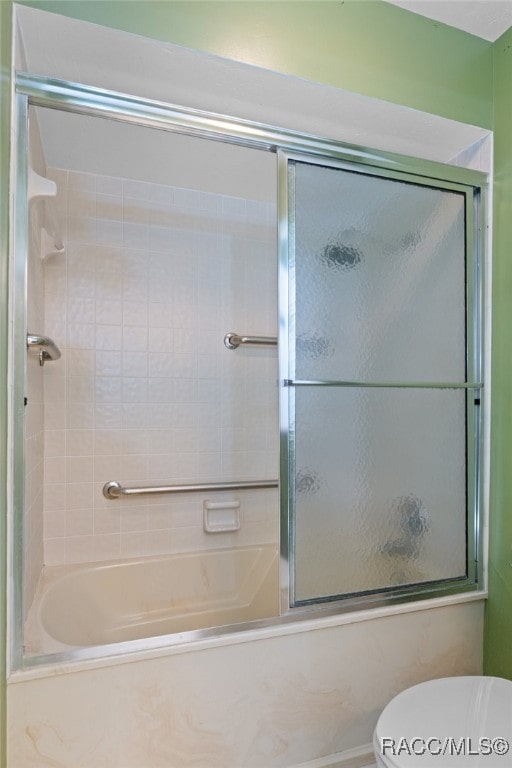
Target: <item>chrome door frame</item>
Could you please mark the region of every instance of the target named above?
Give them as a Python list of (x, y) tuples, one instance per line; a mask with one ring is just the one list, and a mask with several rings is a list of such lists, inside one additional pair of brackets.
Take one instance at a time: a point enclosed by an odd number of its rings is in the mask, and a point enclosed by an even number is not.
[[(12, 388), (10, 396), (9, 431), (13, 451), (9, 467), (10, 486), (9, 571), (11, 586), (9, 598), (10, 644), (11, 669), (29, 668), (51, 663), (71, 662), (155, 649), (242, 631), (331, 616), (354, 610), (354, 606), (346, 603), (323, 604), (290, 610), (288, 567), (288, 495), (287, 482), (281, 482), (281, 615), (270, 619), (223, 627), (74, 650), (50, 655), (23, 658), (23, 603), (24, 445), (23, 404), (26, 363), (26, 275), (28, 211), (27, 177), (28, 171), (28, 106), (41, 107), (102, 118), (269, 151), (276, 154), (279, 180), (278, 197), (279, 298), (281, 305), (279, 317), (280, 405), (280, 477), (288, 479), (288, 409), (290, 402), (290, 387), (284, 386), (284, 371), (288, 370), (288, 253), (286, 157), (316, 158), (320, 162), (337, 162), (366, 167), (366, 172), (406, 173), (421, 178), (479, 187), (484, 200), (487, 181), (487, 174), (458, 167), (349, 144), (326, 138), (238, 118), (137, 97), (68, 81), (18, 72), (15, 78), (16, 91), (11, 176), (14, 199), (11, 214), (12, 241), (11, 252), (11, 323), (9, 365)], [(364, 607), (369, 608), (406, 602), (438, 595), (410, 593), (369, 600)], [(480, 230), (477, 247), (479, 251), (478, 284), (481, 292), (484, 248), (483, 204), (474, 219)], [(481, 331), (475, 334), (475, 354), (481, 360)], [(475, 428), (475, 448), (480, 456), (481, 436)], [(480, 510), (482, 491), (480, 483), (474, 491)], [(476, 521), (474, 535), (478, 538), (479, 521)], [(474, 584), (471, 588), (475, 591), (482, 588)], [(481, 552), (480, 540), (475, 551)]]
[[(482, 308), (484, 261), (484, 186), (478, 182), (478, 174), (467, 184), (446, 174), (444, 178), (428, 176), (409, 167), (403, 169), (336, 159), (278, 150), (279, 293), (280, 433), (280, 480), (281, 558), (288, 568), (281, 568), (281, 611), (291, 613), (321, 605), (338, 605), (341, 612), (384, 604), (460, 593), (477, 589), (481, 580), (482, 546), (480, 531), (483, 508), (482, 485), (483, 427), (483, 333)], [(413, 382), (308, 381), (295, 379), (295, 349), (292, 340), (295, 313), (294, 298), (294, 213), (291, 201), (295, 196), (289, 165), (295, 161), (420, 185), (460, 193), (465, 197), (466, 355), (466, 382)], [(364, 593), (295, 603), (293, 556), (295, 545), (295, 489), (291, 481), (295, 474), (294, 458), (295, 450), (295, 388), (308, 386), (323, 387), (342, 387), (458, 389), (466, 389), (466, 445), (467, 575), (465, 579), (449, 579)], [(470, 392), (474, 392), (474, 408), (470, 407)]]

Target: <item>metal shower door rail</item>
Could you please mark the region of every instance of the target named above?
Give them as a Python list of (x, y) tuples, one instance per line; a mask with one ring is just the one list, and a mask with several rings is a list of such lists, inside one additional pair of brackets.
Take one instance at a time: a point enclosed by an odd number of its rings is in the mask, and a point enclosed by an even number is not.
[(26, 96), (31, 105), (111, 119), (250, 147), (270, 151), (285, 150), (289, 152), (302, 152), (370, 166), (398, 170), (441, 180), (446, 179), (472, 185), (478, 176), (482, 185), (486, 182), (485, 174), (459, 167), (450, 167), (449, 174), (444, 163), (427, 160), (420, 160), (402, 155), (344, 143), (338, 141), (258, 122), (138, 97), (59, 79), (16, 72), (16, 92)]

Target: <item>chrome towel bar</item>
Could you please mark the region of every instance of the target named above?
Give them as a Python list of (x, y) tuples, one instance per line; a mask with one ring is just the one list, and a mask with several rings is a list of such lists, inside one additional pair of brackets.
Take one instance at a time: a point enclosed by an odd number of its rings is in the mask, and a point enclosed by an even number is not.
[(225, 334), (224, 343), (227, 348), (232, 350), (237, 348), (242, 345), (247, 346), (277, 346), (277, 337), (251, 336), (242, 336), (232, 332)]
[(42, 367), (46, 361), (51, 361), (58, 360), (61, 356), (61, 352), (53, 340), (45, 336), (31, 334), (27, 334), (27, 348), (35, 347), (39, 349), (39, 362)]
[(131, 487), (123, 487), (118, 481), (110, 481), (105, 484), (103, 488), (103, 495), (110, 500), (125, 496), (145, 494), (178, 493), (219, 491), (249, 490), (271, 488), (278, 487), (278, 480), (266, 480), (264, 481), (244, 481), (220, 483), (191, 484), (183, 485), (155, 486)]

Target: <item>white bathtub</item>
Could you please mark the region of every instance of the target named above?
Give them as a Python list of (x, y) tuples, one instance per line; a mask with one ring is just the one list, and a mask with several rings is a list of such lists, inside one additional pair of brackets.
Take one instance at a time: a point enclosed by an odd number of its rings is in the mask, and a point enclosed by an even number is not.
[(278, 615), (278, 553), (275, 546), (251, 546), (232, 550), (223, 549), (203, 552), (66, 566), (45, 567), (27, 620), (26, 631), (26, 652), (30, 654), (53, 653), (83, 646), (100, 645), (244, 622)]

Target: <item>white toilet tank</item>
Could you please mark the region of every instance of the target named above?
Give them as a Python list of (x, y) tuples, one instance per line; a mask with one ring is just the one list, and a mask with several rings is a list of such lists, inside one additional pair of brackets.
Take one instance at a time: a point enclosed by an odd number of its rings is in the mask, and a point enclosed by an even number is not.
[(374, 734), (374, 749), (378, 768), (384, 768), (496, 768), (512, 768), (512, 682), (501, 678), (477, 676), (438, 679), (419, 684), (400, 693), (384, 709), (378, 721)]

